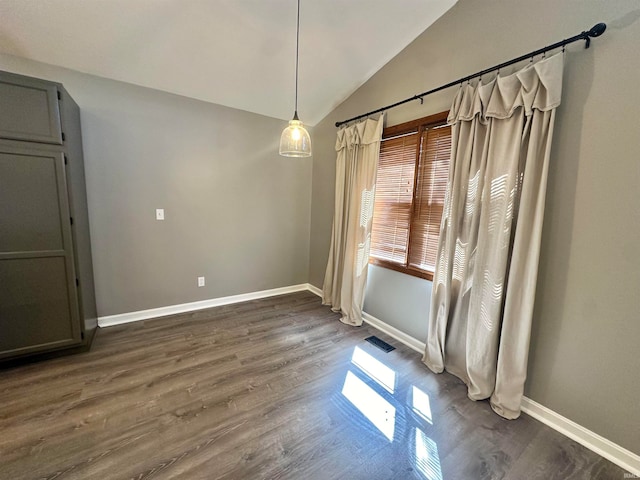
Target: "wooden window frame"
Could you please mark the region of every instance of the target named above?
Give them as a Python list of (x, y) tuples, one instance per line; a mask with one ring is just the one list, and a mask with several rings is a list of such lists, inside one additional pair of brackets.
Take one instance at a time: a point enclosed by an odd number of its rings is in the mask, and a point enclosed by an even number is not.
[[(418, 269), (409, 265), (412, 245), (411, 238), (411, 229), (413, 225), (413, 219), (416, 214), (417, 203), (416, 196), (418, 185), (419, 166), (420, 154), (422, 146), (419, 140), (416, 147), (416, 162), (414, 175), (413, 192), (407, 244), (406, 264), (404, 265), (390, 261), (369, 256), (369, 264), (378, 266), (428, 280), (433, 280), (435, 273), (427, 270)], [(420, 139), (424, 130), (441, 126), (446, 125), (449, 112), (445, 111), (425, 117), (400, 124), (388, 127), (383, 130), (382, 140), (393, 137), (405, 134), (418, 133)]]

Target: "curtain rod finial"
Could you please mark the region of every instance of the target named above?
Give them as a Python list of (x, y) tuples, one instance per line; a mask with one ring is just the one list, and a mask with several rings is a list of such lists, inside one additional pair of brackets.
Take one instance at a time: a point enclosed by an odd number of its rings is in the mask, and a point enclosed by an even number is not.
[(595, 25), (587, 32), (589, 36), (590, 37), (598, 37), (604, 33), (606, 29), (606, 24), (604, 23), (599, 23)]

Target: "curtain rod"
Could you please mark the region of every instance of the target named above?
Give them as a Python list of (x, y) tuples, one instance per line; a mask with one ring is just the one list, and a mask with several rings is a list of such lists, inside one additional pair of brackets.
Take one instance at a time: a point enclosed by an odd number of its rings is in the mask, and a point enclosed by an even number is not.
[(585, 49), (590, 47), (591, 38), (598, 37), (603, 34), (606, 29), (606, 23), (598, 23), (589, 30), (555, 43), (523, 55), (495, 66), (486, 69), (464, 77), (428, 91), (410, 97), (403, 100), (351, 118), (343, 121), (336, 122), (334, 126), (339, 127), (352, 121), (356, 120), (391, 109), (412, 101), (417, 100), (423, 101), (423, 97), (465, 82), (483, 75), (503, 68), (554, 49), (564, 47), (568, 44), (581, 40), (585, 40)]

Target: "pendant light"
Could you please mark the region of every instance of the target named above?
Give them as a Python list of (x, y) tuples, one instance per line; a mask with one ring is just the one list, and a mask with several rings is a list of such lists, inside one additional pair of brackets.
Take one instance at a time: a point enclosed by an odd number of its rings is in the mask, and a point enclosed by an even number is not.
[(285, 128), (281, 135), (279, 151), (280, 155), (290, 157), (307, 157), (311, 156), (311, 140), (309, 134), (298, 117), (297, 109), (298, 99), (298, 68), (299, 46), (300, 14), (300, 0), (297, 0), (297, 21), (296, 44), (296, 63), (295, 70), (296, 74), (295, 83), (295, 107), (293, 119), (289, 122), (289, 126)]

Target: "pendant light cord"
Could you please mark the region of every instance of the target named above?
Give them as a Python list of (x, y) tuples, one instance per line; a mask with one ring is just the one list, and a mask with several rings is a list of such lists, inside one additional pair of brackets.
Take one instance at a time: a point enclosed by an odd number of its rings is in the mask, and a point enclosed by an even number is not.
[(300, 20), (300, 0), (297, 0), (297, 20), (296, 43), (296, 64), (295, 71), (296, 69), (295, 83), (295, 119), (298, 119), (297, 111), (298, 99), (298, 74), (299, 52), (299, 42)]

